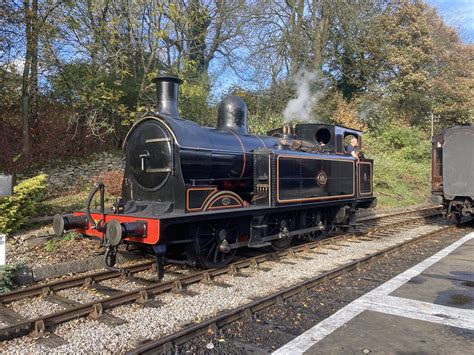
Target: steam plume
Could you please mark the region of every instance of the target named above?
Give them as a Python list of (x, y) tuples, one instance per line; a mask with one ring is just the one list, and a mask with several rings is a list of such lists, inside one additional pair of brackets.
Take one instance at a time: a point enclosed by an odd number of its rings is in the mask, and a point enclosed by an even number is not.
[(296, 120), (302, 122), (307, 122), (314, 118), (311, 114), (315, 105), (323, 95), (323, 90), (319, 90), (313, 91), (311, 87), (315, 82), (320, 81), (322, 76), (320, 72), (310, 72), (304, 69), (300, 69), (297, 73), (291, 80), (291, 85), (296, 91), (297, 97), (289, 101), (283, 112), (284, 121), (288, 122), (292, 120)]

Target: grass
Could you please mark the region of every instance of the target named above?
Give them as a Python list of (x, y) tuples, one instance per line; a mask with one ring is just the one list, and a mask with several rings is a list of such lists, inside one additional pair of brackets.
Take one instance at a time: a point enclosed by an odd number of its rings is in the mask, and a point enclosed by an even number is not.
[(74, 240), (78, 235), (76, 232), (72, 231), (73, 232), (67, 232), (59, 239), (48, 240), (46, 244), (45, 245), (45, 250), (48, 252), (52, 252), (56, 250), (60, 245), (62, 243), (66, 243)]
[(374, 192), (378, 200), (378, 207), (404, 207), (428, 203), (430, 194), (431, 150), (430, 137), (418, 129), (401, 125), (392, 125), (377, 134), (370, 133), (364, 137), (367, 150), (367, 156), (374, 159)]
[[(51, 216), (57, 214), (71, 213), (75, 211), (81, 211), (85, 210), (85, 206), (87, 198), (89, 194), (93, 187), (89, 187), (89, 188), (71, 195), (65, 195), (45, 200), (39, 203), (38, 212), (38, 216)], [(106, 208), (111, 206), (114, 201), (115, 201), (115, 197), (105, 194), (105, 204)], [(92, 210), (98, 206), (98, 201), (96, 205), (92, 204)], [(98, 192), (94, 201), (98, 200)]]
[(381, 154), (371, 154), (374, 161), (374, 192), (377, 197), (379, 207), (403, 207), (420, 204), (428, 202), (430, 194), (430, 161), (417, 162), (408, 160), (400, 160), (395, 157), (388, 154), (379, 153)]

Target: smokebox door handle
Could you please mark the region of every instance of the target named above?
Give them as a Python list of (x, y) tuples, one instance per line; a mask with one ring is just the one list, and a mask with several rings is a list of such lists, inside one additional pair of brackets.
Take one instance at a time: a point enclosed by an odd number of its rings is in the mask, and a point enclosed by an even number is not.
[(151, 156), (149, 152), (147, 151), (145, 151), (145, 152), (139, 155), (139, 157), (141, 160), (141, 169), (142, 171), (146, 171), (145, 163), (145, 159), (149, 159)]

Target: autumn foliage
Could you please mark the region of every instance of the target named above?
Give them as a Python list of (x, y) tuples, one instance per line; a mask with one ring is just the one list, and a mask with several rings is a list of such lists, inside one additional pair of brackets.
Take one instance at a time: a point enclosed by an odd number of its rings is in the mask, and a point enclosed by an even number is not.
[(156, 108), (155, 84), (151, 80), (163, 71), (181, 76), (179, 109), (182, 117), (204, 125), (215, 126), (217, 103), (224, 94), (239, 94), (248, 102), (250, 131), (262, 134), (282, 123), (282, 114), (287, 103), (298, 94), (292, 83), (296, 73), (303, 71), (321, 74), (308, 97), (316, 97), (312, 121), (333, 122), (362, 129), (379, 130), (388, 125), (402, 123), (425, 132), (430, 131), (430, 116), (436, 119), (435, 130), (474, 121), (474, 46), (463, 42), (458, 32), (446, 24), (436, 10), (424, 1), (402, 0), (374, 1), (272, 1), (266, 0), (244, 1), (98, 1), (80, 0), (72, 1), (12, 0), (6, 2), (3, 10), (5, 53), (0, 61), (0, 78), (3, 89), (0, 93), (0, 170), (14, 171), (58, 157), (80, 156), (120, 145), (131, 124)]
[(367, 131), (367, 124), (360, 119), (357, 110), (357, 103), (355, 99), (348, 102), (343, 99), (341, 95), (337, 95), (336, 98), (337, 105), (334, 113), (332, 119), (336, 124), (356, 129), (363, 131)]
[(93, 180), (95, 183), (100, 182), (104, 183), (106, 189), (106, 193), (114, 197), (117, 197), (121, 195), (122, 187), (122, 183), (124, 175), (123, 170), (112, 170), (108, 171), (105, 171), (94, 177)]

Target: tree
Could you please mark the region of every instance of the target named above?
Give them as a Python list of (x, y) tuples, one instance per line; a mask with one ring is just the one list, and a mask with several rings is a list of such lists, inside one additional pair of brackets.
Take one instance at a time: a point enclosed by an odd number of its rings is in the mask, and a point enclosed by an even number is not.
[[(186, 81), (182, 88), (182, 101), (201, 108), (184, 109), (191, 119), (200, 120), (200, 114), (207, 109), (209, 96), (209, 69), (211, 61), (218, 57), (230, 56), (235, 47), (233, 40), (242, 34), (240, 17), (243, 13), (244, 1), (227, 2), (217, 0), (203, 1), (197, 0), (169, 2), (152, 0), (137, 1), (123, 0), (114, 1), (106, 0), (79, 0), (66, 5), (61, 16), (63, 23), (59, 32), (59, 44), (51, 43), (50, 49), (55, 59), (55, 88), (67, 86), (80, 91), (73, 102), (80, 115), (75, 117), (91, 127), (97, 136), (115, 133), (119, 144), (121, 140), (121, 127), (128, 124), (146, 112), (154, 110), (156, 96), (152, 79), (161, 72), (172, 72), (182, 76)], [(85, 72), (80, 86), (72, 82), (76, 76), (72, 70), (70, 57), (80, 56), (81, 60), (76, 61)], [(68, 43), (74, 52), (65, 58), (61, 58), (61, 43)]]
[(381, 60), (382, 66), (378, 73), (378, 83), (381, 89), (390, 95), (390, 100), (394, 110), (398, 112), (399, 116), (412, 124), (423, 124), (432, 111), (440, 117), (443, 126), (465, 122), (472, 118), (473, 103), (472, 98), (472, 88), (474, 80), (472, 45), (463, 45), (456, 31), (445, 25), (434, 9), (422, 2), (413, 2), (403, 1), (400, 6), (388, 9), (380, 18), (378, 23), (380, 32), (384, 34)]
[(29, 159), (31, 151), (31, 134), (30, 129), (32, 124), (36, 125), (38, 120), (39, 94), (38, 75), (40, 55), (40, 41), (48, 36), (46, 29), (48, 26), (48, 21), (51, 14), (54, 13), (55, 9), (62, 4), (64, 0), (52, 0), (39, 2), (38, 0), (23, 0), (22, 6), (24, 35), (22, 42), (25, 46), (22, 79), (21, 104), (22, 138), (22, 152), (25, 159)]
[(37, 119), (38, 101), (38, 0), (24, 0), (23, 3), (26, 46), (25, 56), (22, 79), (22, 93), (21, 100), (22, 122), (22, 137), (23, 135), (22, 151), (25, 158), (29, 158), (31, 146), (30, 137), (30, 124), (32, 119)]
[(338, 10), (335, 14), (330, 28), (326, 47), (327, 51), (327, 73), (332, 77), (337, 89), (341, 91), (346, 100), (351, 100), (354, 95), (366, 92), (380, 69), (381, 49), (383, 45), (381, 34), (376, 26), (377, 18), (388, 8), (387, 0), (376, 1), (342, 2), (338, 5)]
[(294, 76), (299, 70), (304, 69), (311, 71), (320, 70), (325, 60), (325, 48), (332, 17), (338, 6), (337, 2), (326, 0), (289, 0), (284, 2), (267, 0), (258, 0), (251, 4), (250, 14), (250, 35), (247, 41), (248, 54), (247, 62), (253, 70), (251, 73), (252, 77), (257, 77), (260, 82), (273, 85), (280, 80)]

